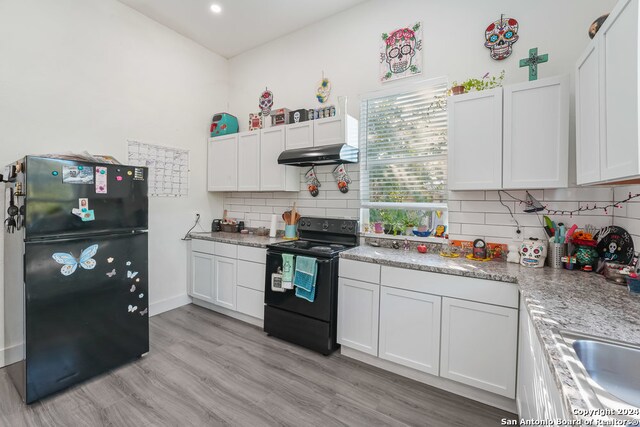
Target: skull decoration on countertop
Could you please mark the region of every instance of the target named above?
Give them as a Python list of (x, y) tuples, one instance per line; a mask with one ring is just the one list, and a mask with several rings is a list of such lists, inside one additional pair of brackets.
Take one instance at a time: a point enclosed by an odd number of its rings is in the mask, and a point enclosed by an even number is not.
[(513, 49), (513, 45), (519, 38), (518, 33), (519, 25), (517, 20), (513, 18), (505, 18), (501, 16), (501, 18), (490, 24), (485, 31), (485, 45), (490, 51), (490, 56), (495, 60), (501, 60), (505, 59), (511, 55)]
[(259, 101), (259, 107), (261, 111), (263, 116), (269, 116), (271, 109), (273, 105), (273, 93), (269, 90), (265, 88), (265, 90), (261, 95)]
[(544, 266), (547, 253), (547, 246), (545, 242), (532, 238), (523, 241), (520, 247), (520, 264), (527, 267), (539, 268)]

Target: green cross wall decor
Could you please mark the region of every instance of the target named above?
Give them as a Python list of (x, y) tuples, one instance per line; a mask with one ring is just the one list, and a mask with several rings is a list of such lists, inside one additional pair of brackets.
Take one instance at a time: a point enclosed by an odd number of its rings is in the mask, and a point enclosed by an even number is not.
[(519, 65), (521, 67), (529, 66), (529, 81), (533, 81), (537, 80), (537, 64), (548, 62), (548, 54), (538, 55), (538, 48), (533, 48), (529, 50), (529, 54), (528, 58), (522, 59), (520, 60)]

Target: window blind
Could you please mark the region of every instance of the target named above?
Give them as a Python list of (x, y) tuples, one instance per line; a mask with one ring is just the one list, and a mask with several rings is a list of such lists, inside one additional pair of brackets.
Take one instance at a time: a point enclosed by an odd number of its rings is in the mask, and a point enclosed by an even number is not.
[(410, 87), (392, 92), (373, 94), (361, 101), (360, 123), (361, 181), (363, 207), (378, 207), (431, 208), (446, 209), (447, 193), (447, 125), (446, 102), (448, 83), (444, 77), (415, 84)]

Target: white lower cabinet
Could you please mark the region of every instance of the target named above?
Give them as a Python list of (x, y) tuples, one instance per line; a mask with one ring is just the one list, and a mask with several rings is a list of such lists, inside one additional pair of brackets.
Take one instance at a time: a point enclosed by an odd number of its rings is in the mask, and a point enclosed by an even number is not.
[(380, 285), (348, 279), (340, 277), (339, 282), (338, 327), (338, 343), (374, 356), (378, 356), (378, 325), (380, 294)]
[[(223, 313), (233, 316), (228, 310), (262, 320), (264, 316), (264, 298), (266, 249), (250, 247), (233, 244), (193, 239), (191, 243), (191, 278), (189, 288), (189, 295), (196, 300), (212, 304), (207, 306), (213, 310), (215, 305), (224, 308)], [(237, 318), (257, 324), (256, 322), (241, 316)]]
[(215, 256), (214, 261), (214, 299), (213, 303), (232, 310), (235, 310), (236, 306), (236, 270), (237, 260), (229, 258)]
[(518, 382), (516, 398), (519, 418), (524, 419), (572, 419), (565, 409), (562, 398), (551, 373), (540, 342), (537, 336), (525, 305), (522, 300), (520, 315), (520, 336), (518, 356)]
[(192, 252), (191, 259), (191, 295), (196, 298), (209, 302), (213, 302), (213, 288), (214, 266), (214, 255), (196, 252)]
[(515, 398), (517, 344), (518, 310), (504, 307), (445, 297), (442, 301), (442, 327), (440, 376), (495, 393), (510, 398)]
[(380, 293), (379, 357), (400, 364), (434, 375), (439, 374), (441, 297), (437, 296), (382, 286)]

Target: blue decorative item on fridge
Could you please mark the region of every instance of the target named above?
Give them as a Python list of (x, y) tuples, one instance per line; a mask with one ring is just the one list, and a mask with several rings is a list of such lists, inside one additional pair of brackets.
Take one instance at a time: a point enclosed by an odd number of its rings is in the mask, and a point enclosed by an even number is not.
[(223, 136), (229, 134), (238, 133), (238, 121), (236, 117), (231, 115), (227, 113), (221, 113), (213, 115), (212, 122), (210, 129), (211, 137)]

